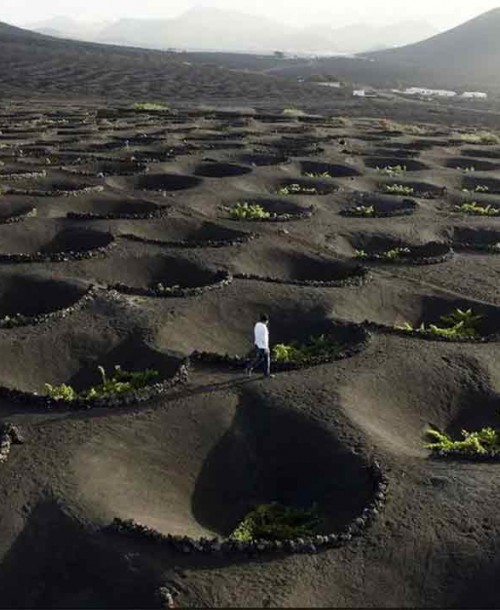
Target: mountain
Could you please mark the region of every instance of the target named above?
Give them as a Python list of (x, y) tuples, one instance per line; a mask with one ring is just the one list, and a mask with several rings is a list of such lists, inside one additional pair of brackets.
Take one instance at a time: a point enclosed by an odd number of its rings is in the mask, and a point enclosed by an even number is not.
[(338, 57), (320, 58), (310, 62), (292, 63), (277, 65), (267, 72), (271, 74), (297, 78), (306, 78), (315, 74), (333, 76), (363, 85), (369, 85), (379, 88), (387, 88), (413, 86), (458, 90), (482, 90), (494, 93), (500, 92), (500, 80), (498, 76), (500, 65), (500, 9), (494, 9), (446, 32), (436, 35), (421, 42), (392, 49), (359, 54), (355, 57)]
[(102, 30), (98, 39), (103, 42), (123, 43), (146, 47), (210, 50), (271, 52), (281, 48), (282, 41), (293, 33), (294, 29), (264, 18), (237, 12), (203, 7), (197, 7), (176, 18), (165, 20), (151, 20), (123, 19)]
[(77, 40), (92, 41), (96, 38), (101, 30), (107, 25), (103, 22), (89, 23), (62, 16), (57, 16), (49, 19), (33, 23), (27, 24), (25, 28), (44, 34), (64, 38), (68, 38)]
[(171, 19), (124, 19), (105, 25), (81, 23), (73, 19), (57, 17), (28, 27), (36, 31), (67, 38), (156, 49), (173, 48), (195, 50), (209, 50), (227, 52), (242, 52), (271, 53), (277, 50), (293, 53), (316, 54), (349, 54), (411, 43), (433, 35), (437, 31), (426, 22), (403, 22), (384, 27), (358, 24), (338, 29), (328, 23), (304, 27), (291, 27), (267, 18), (238, 12), (207, 7), (196, 7), (175, 18)]

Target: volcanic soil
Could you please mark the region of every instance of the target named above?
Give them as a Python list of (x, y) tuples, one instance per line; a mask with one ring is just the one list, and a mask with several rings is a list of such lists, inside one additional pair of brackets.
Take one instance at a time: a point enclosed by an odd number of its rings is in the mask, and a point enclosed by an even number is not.
[[(0, 468), (0, 608), (162, 608), (169, 592), (180, 607), (499, 607), (498, 550), (500, 535), (498, 464), (431, 460), (423, 435), (430, 425), (449, 432), (499, 425), (500, 372), (497, 361), (500, 324), (500, 218), (467, 216), (458, 207), (472, 199), (500, 206), (499, 148), (461, 138), (447, 124), (388, 129), (387, 121), (194, 110), (138, 112), (126, 107), (47, 106), (22, 102), (0, 108), (0, 320), (20, 314), (29, 318), (13, 329), (0, 324), (0, 420), (18, 426), (26, 442), (13, 446)], [(342, 335), (345, 350), (338, 360), (265, 379), (223, 362), (224, 358), (191, 359), (188, 380), (145, 402), (77, 410), (69, 406), (47, 409), (37, 400), (47, 384), (71, 383), (79, 389), (98, 381), (97, 368), (158, 369), (167, 381), (194, 352), (244, 357), (251, 351), (253, 325), (261, 312), (269, 313), (272, 343), (300, 341), (348, 326), (358, 333)], [(368, 529), (344, 546), (296, 554), (186, 554), (148, 538), (134, 538), (107, 528), (115, 518), (134, 520), (164, 535), (222, 538), (230, 534), (249, 510), (261, 503), (317, 504), (329, 533), (343, 530), (369, 504), (373, 487), (369, 468), (376, 459), (389, 480), (387, 502)], [(432, 323), (459, 306), (481, 314), (484, 341), (451, 343), (393, 333), (394, 325)], [(248, 202), (262, 205), (265, 218), (240, 220), (233, 207)], [(404, 247), (414, 254), (393, 263), (361, 256)], [(163, 285), (162, 299), (136, 294)], [(349, 336), (367, 338), (350, 352)], [(216, 286), (214, 277), (233, 278)]]

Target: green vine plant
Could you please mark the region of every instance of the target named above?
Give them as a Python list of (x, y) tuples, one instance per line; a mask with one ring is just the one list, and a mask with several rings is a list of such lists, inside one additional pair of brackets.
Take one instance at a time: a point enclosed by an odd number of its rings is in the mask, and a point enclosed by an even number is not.
[(355, 257), (361, 259), (373, 259), (387, 261), (391, 261), (399, 259), (411, 253), (410, 249), (406, 247), (397, 247), (382, 252), (371, 254), (367, 253), (365, 250), (355, 250)]
[(119, 365), (115, 365), (113, 372), (109, 377), (102, 365), (97, 367), (101, 377), (101, 383), (79, 392), (69, 385), (65, 384), (54, 386), (48, 383), (44, 385), (44, 389), (49, 397), (57, 401), (61, 401), (71, 402), (76, 400), (91, 401), (102, 397), (121, 395), (147, 387), (155, 379), (159, 376), (159, 372), (155, 370), (149, 369), (137, 372), (123, 371)]
[(396, 325), (395, 328), (406, 332), (416, 332), (432, 336), (438, 336), (451, 339), (457, 339), (476, 338), (479, 336), (478, 325), (484, 316), (475, 315), (471, 308), (465, 311), (458, 308), (449, 315), (442, 316), (438, 324), (431, 324), (427, 326), (423, 322), (419, 328), (413, 327), (409, 322), (402, 325)]
[(323, 335), (315, 337), (311, 336), (303, 345), (296, 342), (288, 344), (278, 344), (273, 347), (272, 352), (272, 360), (278, 363), (291, 364), (305, 364), (319, 360), (327, 359), (335, 356), (341, 351), (342, 346)]
[(309, 178), (322, 179), (329, 179), (333, 177), (328, 172), (318, 173), (311, 172), (307, 172), (303, 175)]
[(277, 192), (278, 195), (283, 196), (302, 194), (313, 195), (319, 192), (317, 188), (313, 186), (302, 185), (300, 184), (295, 183), (285, 186), (281, 187)]
[(408, 167), (401, 165), (392, 166), (388, 165), (390, 166), (378, 167), (377, 165), (376, 170), (380, 173), (381, 173), (389, 175), (393, 175), (402, 174), (406, 172)]
[(267, 220), (272, 218), (272, 214), (264, 209), (261, 205), (256, 203), (252, 204), (247, 202), (237, 203), (234, 207), (230, 209), (230, 217), (236, 220)]
[(454, 440), (448, 435), (430, 427), (426, 432), (427, 435), (432, 441), (425, 444), (425, 447), (441, 457), (452, 456), (490, 456), (500, 454), (500, 431), (489, 427), (480, 430), (471, 432), (462, 429), (462, 440)]
[(392, 185), (384, 185), (384, 192), (388, 194), (406, 196), (410, 196), (415, 193), (415, 189), (412, 187), (400, 184), (396, 184)]
[(242, 542), (249, 542), (255, 540), (277, 540), (281, 541), (314, 535), (319, 532), (322, 522), (314, 505), (310, 511), (293, 507), (284, 506), (278, 503), (273, 503), (259, 505), (249, 512), (229, 537)]
[(500, 216), (500, 209), (490, 204), (486, 205), (482, 205), (475, 202), (469, 202), (454, 206), (454, 209), (459, 212), (464, 213), (468, 215), (483, 216)]
[(143, 111), (156, 112), (167, 111), (169, 110), (169, 106), (165, 104), (160, 103), (144, 102), (137, 102), (132, 105), (133, 110)]
[(476, 168), (473, 166), (464, 167), (462, 166), (457, 166), (456, 169), (464, 171), (466, 173), (472, 173), (476, 171)]
[(375, 207), (372, 205), (359, 205), (348, 210), (349, 215), (359, 217), (375, 217)]

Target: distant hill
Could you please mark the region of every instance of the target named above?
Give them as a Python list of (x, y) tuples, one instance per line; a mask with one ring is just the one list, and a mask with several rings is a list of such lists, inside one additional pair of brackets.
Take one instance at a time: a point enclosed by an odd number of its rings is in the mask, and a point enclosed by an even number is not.
[(58, 17), (36, 24), (31, 24), (29, 28), (40, 32), (68, 38), (157, 49), (175, 48), (180, 49), (231, 52), (244, 52), (267, 53), (279, 50), (295, 53), (344, 54), (397, 46), (414, 42), (432, 36), (437, 30), (426, 22), (402, 22), (389, 26), (379, 27), (363, 24), (355, 24), (342, 28), (336, 28), (334, 24), (325, 23), (304, 27), (293, 27), (262, 17), (238, 12), (207, 7), (196, 7), (173, 19), (123, 19), (100, 27), (96, 24), (87, 24), (63, 17)]
[(433, 37), (422, 42), (372, 55), (375, 60), (424, 68), (436, 75), (441, 75), (446, 82), (462, 81), (484, 85), (499, 81), (500, 55), (500, 7), (483, 14), (453, 29)]
[(500, 9), (494, 9), (447, 32), (439, 34), (419, 43), (376, 52), (359, 54), (352, 58), (322, 58), (310, 62), (282, 63), (271, 68), (268, 73), (284, 76), (306, 78), (313, 74), (332, 75), (355, 82), (376, 87), (391, 87), (418, 86), (453, 89), (478, 89), (493, 92), (500, 92)]
[(150, 101), (179, 100), (197, 103), (205, 101), (222, 101), (227, 104), (229, 100), (275, 102), (280, 105), (323, 99), (327, 97), (320, 87), (312, 88), (295, 81), (253, 72), (228, 69), (214, 63), (207, 65), (208, 58), (200, 57), (200, 63), (191, 61), (191, 56), (186, 53), (173, 53), (76, 41), (51, 37), (5, 24), (0, 22), (0, 98), (16, 96), (39, 96), (101, 98), (124, 101), (133, 100)]

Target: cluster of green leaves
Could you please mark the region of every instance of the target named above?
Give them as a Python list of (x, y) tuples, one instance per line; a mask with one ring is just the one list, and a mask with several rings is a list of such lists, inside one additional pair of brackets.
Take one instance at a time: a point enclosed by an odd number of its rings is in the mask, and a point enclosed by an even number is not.
[(467, 456), (496, 454), (500, 452), (500, 431), (487, 427), (478, 431), (470, 432), (462, 430), (462, 440), (454, 440), (448, 435), (433, 429), (428, 429), (427, 434), (433, 441), (425, 444), (426, 447), (432, 451), (441, 454), (451, 454)]
[(272, 352), (272, 357), (274, 361), (278, 363), (303, 364), (316, 360), (321, 360), (336, 356), (342, 348), (342, 346), (328, 338), (324, 334), (316, 337), (311, 336), (303, 345), (296, 342), (289, 344), (278, 344), (273, 347)]
[(476, 171), (476, 168), (473, 166), (465, 166), (467, 167), (461, 166), (457, 166), (455, 169), (464, 171), (466, 173), (472, 173)]
[(407, 196), (413, 195), (415, 191), (413, 187), (408, 186), (399, 184), (392, 185), (384, 185), (384, 192), (389, 194)]
[(310, 510), (284, 506), (278, 503), (260, 504), (248, 514), (231, 534), (231, 538), (244, 542), (249, 542), (255, 540), (286, 540), (315, 535), (319, 530), (322, 523), (315, 507)]
[(485, 193), (489, 192), (489, 187), (485, 185), (476, 185), (474, 189), (470, 189), (464, 188), (463, 187), (462, 192), (469, 194), (476, 193)]
[(165, 104), (148, 102), (137, 102), (132, 105), (133, 110), (145, 111), (154, 112), (167, 111), (169, 110), (169, 106)]
[(54, 386), (50, 384), (45, 384), (45, 388), (47, 395), (56, 400), (63, 400), (69, 402), (76, 400), (92, 400), (108, 396), (117, 395), (121, 395), (132, 391), (141, 389), (149, 385), (159, 375), (158, 371), (149, 369), (137, 372), (131, 372), (122, 370), (120, 366), (116, 364), (112, 375), (108, 377), (103, 366), (98, 366), (98, 370), (101, 376), (101, 384), (93, 386), (88, 389), (78, 393), (72, 386), (65, 384)]
[(454, 210), (464, 213), (468, 215), (485, 216), (500, 216), (500, 209), (490, 204), (482, 205), (478, 203), (473, 201), (454, 206)]
[(453, 313), (441, 317), (438, 324), (431, 324), (427, 327), (424, 322), (417, 329), (408, 323), (400, 326), (397, 324), (395, 328), (409, 332), (416, 332), (453, 339), (472, 338), (479, 337), (478, 326), (483, 317), (479, 315), (475, 315), (471, 308), (465, 311), (458, 308)]
[(277, 192), (277, 194), (283, 196), (299, 194), (306, 194), (310, 195), (319, 193), (316, 187), (311, 185), (311, 186), (295, 183), (281, 187)]
[(390, 261), (411, 253), (410, 249), (406, 247), (396, 247), (385, 251), (379, 252), (373, 254), (369, 254), (363, 250), (356, 250), (355, 255), (358, 258), (362, 259), (373, 258), (381, 260), (386, 260)]
[(373, 217), (375, 214), (375, 209), (373, 205), (360, 205), (355, 207), (348, 210), (349, 214), (353, 216), (366, 217)]
[(407, 171), (407, 167), (402, 165), (395, 165), (397, 166), (392, 166), (378, 167), (377, 165), (376, 169), (378, 172), (390, 175), (399, 174), (401, 174)]
[(272, 214), (264, 209), (260, 204), (244, 202), (242, 203), (237, 203), (234, 207), (230, 209), (230, 214), (233, 219), (240, 220), (266, 220), (271, 218)]

